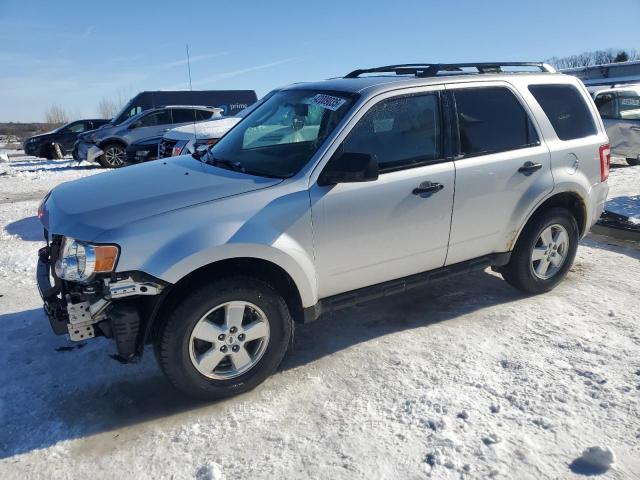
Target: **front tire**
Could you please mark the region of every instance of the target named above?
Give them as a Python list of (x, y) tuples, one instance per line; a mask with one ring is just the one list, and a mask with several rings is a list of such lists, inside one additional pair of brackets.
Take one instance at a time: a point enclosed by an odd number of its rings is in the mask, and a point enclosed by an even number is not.
[(277, 369), (285, 354), (291, 338), (293, 322), (284, 299), (271, 285), (256, 279), (238, 276), (219, 280), (203, 286), (186, 297), (171, 314), (162, 328), (155, 345), (156, 356), (162, 370), (174, 386), (193, 397), (206, 400), (218, 399), (242, 393), (252, 389), (261, 383)]
[(503, 277), (509, 284), (525, 292), (535, 294), (546, 292), (554, 288), (566, 275), (572, 264), (576, 254), (579, 237), (579, 230), (575, 219), (568, 210), (561, 208), (553, 208), (532, 218), (522, 232), (510, 259), (509, 263), (500, 270)]
[(640, 165), (640, 159), (638, 158), (626, 158), (628, 165), (632, 166), (636, 166)]
[(125, 165), (125, 160), (126, 156), (125, 149), (121, 144), (117, 143), (109, 143), (103, 147), (103, 153), (98, 159), (99, 163), (106, 168), (120, 168)]

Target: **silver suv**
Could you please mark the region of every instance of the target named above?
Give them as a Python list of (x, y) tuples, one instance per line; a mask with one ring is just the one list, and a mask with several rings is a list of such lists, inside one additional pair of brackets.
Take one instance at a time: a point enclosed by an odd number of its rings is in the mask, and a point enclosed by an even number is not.
[(75, 153), (74, 157), (78, 160), (97, 161), (105, 168), (119, 168), (125, 165), (126, 155), (126, 149), (130, 143), (154, 136), (161, 136), (170, 129), (177, 127), (204, 121), (220, 116), (221, 109), (213, 107), (185, 106), (164, 106), (147, 110), (126, 120), (118, 125), (108, 124), (79, 137), (74, 149)]
[(139, 165), (58, 185), (43, 201), (39, 212), (48, 245), (39, 251), (38, 283), (53, 330), (77, 342), (101, 335), (114, 339), (120, 360), (129, 361), (141, 355), (146, 344), (152, 344), (162, 370), (176, 386), (191, 395), (212, 400), (254, 388), (277, 369), (292, 338), (293, 324), (314, 321), (321, 314), (428, 284), (438, 279), (493, 267), (514, 287), (536, 295), (558, 285), (572, 264), (579, 240), (599, 217), (608, 192), (609, 150), (607, 137), (594, 104), (581, 82), (538, 63), (398, 65), (355, 71), (341, 78), (283, 88), (245, 117), (214, 146), (204, 152)]

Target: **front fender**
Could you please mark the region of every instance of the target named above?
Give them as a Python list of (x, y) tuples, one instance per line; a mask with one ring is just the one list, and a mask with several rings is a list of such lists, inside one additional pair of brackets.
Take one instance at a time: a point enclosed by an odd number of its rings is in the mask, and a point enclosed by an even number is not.
[(273, 187), (255, 191), (245, 195), (232, 196), (220, 201), (209, 202), (142, 219), (104, 233), (95, 240), (104, 243), (115, 243), (121, 246), (121, 253), (117, 268), (118, 272), (139, 270), (173, 284), (198, 269), (218, 261), (236, 258), (253, 258), (271, 262), (285, 270), (297, 285), (304, 307), (314, 305), (317, 301), (317, 283), (313, 257), (313, 245), (311, 233), (311, 218), (308, 191)]
[(271, 246), (256, 244), (227, 244), (202, 250), (183, 258), (171, 266), (160, 278), (171, 283), (175, 283), (197, 269), (219, 261), (237, 258), (250, 258), (268, 261), (282, 268), (293, 280), (300, 294), (303, 307), (313, 306), (318, 301), (315, 283), (315, 270), (311, 260), (302, 250), (292, 249), (283, 250)]

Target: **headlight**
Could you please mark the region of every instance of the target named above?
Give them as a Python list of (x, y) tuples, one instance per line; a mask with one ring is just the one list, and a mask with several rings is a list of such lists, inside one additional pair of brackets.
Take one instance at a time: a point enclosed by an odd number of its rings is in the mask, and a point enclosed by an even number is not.
[(55, 269), (56, 274), (59, 278), (70, 281), (85, 283), (90, 280), (95, 273), (105, 273), (112, 272), (115, 267), (119, 252), (118, 247), (113, 245), (93, 245), (75, 240), (66, 236), (63, 240), (59, 258), (56, 262)]
[(44, 207), (52, 192), (52, 190), (50, 190), (43, 198), (40, 203), (38, 207), (38, 211), (37, 212), (38, 218), (42, 220), (44, 216)]

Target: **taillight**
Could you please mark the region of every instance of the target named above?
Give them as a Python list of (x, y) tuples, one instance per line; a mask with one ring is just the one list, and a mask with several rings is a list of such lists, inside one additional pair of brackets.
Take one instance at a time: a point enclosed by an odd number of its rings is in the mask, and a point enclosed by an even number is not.
[(599, 147), (600, 164), (601, 176), (601, 181), (603, 182), (607, 180), (609, 176), (611, 155), (610, 150), (610, 146), (607, 144)]

